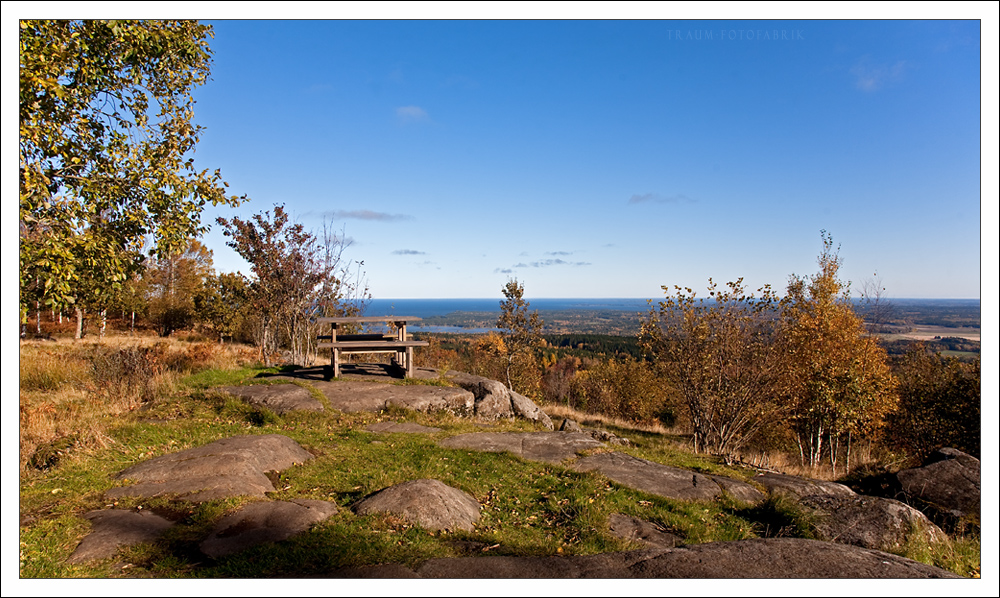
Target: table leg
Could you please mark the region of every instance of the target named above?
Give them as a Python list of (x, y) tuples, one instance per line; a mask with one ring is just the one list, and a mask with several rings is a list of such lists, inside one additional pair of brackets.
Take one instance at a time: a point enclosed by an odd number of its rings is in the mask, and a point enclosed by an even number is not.
[[(339, 349), (332, 347), (331, 350), (331, 364), (332, 374), (334, 378), (339, 378), (340, 374), (340, 360)], [(337, 323), (331, 323), (331, 342), (336, 343), (337, 339), (337, 330), (338, 328)]]

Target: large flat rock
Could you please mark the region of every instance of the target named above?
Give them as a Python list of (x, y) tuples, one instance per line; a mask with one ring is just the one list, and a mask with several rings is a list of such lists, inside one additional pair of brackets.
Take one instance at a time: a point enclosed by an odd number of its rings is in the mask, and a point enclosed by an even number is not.
[(70, 564), (82, 563), (93, 560), (112, 557), (120, 546), (129, 546), (153, 541), (174, 524), (151, 512), (140, 512), (117, 509), (90, 511), (85, 516), (92, 524), (92, 530), (81, 542), (66, 562)]
[(474, 397), (471, 392), (459, 388), (422, 385), (397, 385), (374, 382), (348, 380), (346, 381), (310, 381), (314, 386), (321, 391), (330, 402), (331, 407), (346, 412), (377, 412), (391, 406), (395, 406), (422, 412), (446, 411), (458, 415), (471, 415), (474, 410)]
[(721, 495), (724, 490), (736, 498), (750, 503), (763, 498), (763, 494), (748, 484), (720, 476), (709, 476), (683, 469), (667, 466), (623, 453), (613, 452), (597, 454), (582, 458), (572, 464), (572, 468), (580, 472), (595, 471), (624, 486), (668, 498), (682, 500), (711, 500)]
[(919, 511), (899, 501), (887, 498), (858, 495), (844, 497), (824, 496), (810, 496), (801, 498), (799, 502), (816, 516), (815, 526), (818, 539), (886, 551), (898, 551), (913, 539), (928, 543), (948, 542), (946, 534)]
[(699, 544), (667, 549), (656, 549), (577, 556), (516, 557), (492, 556), (430, 559), (412, 570), (393, 564), (331, 572), (332, 577), (346, 576), (364, 578), (399, 577), (483, 579), (508, 578), (532, 579), (625, 578), (666, 579), (671, 578), (706, 579), (719, 578), (850, 579), (890, 578), (960, 578), (948, 571), (891, 554), (847, 545), (793, 538), (773, 538)]
[(784, 494), (793, 498), (798, 498), (810, 496), (851, 497), (857, 495), (854, 491), (842, 484), (790, 475), (783, 474), (765, 473), (754, 478), (755, 481), (761, 484), (772, 494)]
[(683, 538), (659, 528), (651, 522), (619, 513), (614, 513), (609, 516), (608, 524), (610, 533), (614, 536), (624, 539), (643, 543), (653, 548), (671, 548), (683, 544)]
[(273, 384), (269, 385), (231, 386), (217, 388), (217, 390), (233, 395), (252, 405), (267, 408), (279, 414), (283, 414), (293, 411), (307, 411), (318, 412), (323, 411), (323, 406), (307, 389), (295, 384)]
[(264, 497), (265, 493), (276, 491), (264, 472), (283, 470), (312, 458), (297, 442), (280, 434), (239, 436), (220, 440), (212, 443), (145, 461), (122, 471), (116, 475), (116, 479), (133, 481), (132, 485), (113, 488), (104, 493), (109, 498), (132, 496), (149, 498), (168, 494), (193, 502), (199, 502), (243, 495)]
[(381, 512), (394, 514), (413, 524), (419, 525), (430, 530), (461, 530), (472, 531), (480, 518), (480, 506), (474, 497), (460, 490), (433, 479), (418, 479), (386, 488), (359, 502), (354, 509), (357, 514), (362, 515)]
[(251, 503), (224, 517), (217, 523), (210, 536), (200, 543), (200, 548), (203, 553), (213, 558), (217, 558), (245, 550), (258, 544), (281, 541), (306, 530), (336, 513), (337, 509), (335, 504), (327, 501), (302, 499), (289, 501), (266, 501)]
[(458, 449), (468, 449), (489, 452), (509, 452), (525, 459), (550, 463), (558, 463), (577, 456), (584, 451), (605, 446), (585, 433), (551, 432), (507, 433), (483, 432), (462, 434), (445, 439), (438, 443), (440, 447)]
[(962, 520), (967, 519), (979, 525), (981, 505), (981, 461), (972, 456), (952, 448), (943, 448), (933, 452), (921, 467), (899, 471), (896, 475), (906, 501), (951, 526)]

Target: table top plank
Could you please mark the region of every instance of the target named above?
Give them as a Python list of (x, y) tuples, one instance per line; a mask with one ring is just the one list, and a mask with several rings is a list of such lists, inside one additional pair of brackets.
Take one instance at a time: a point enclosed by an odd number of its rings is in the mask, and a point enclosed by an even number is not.
[(320, 317), (316, 319), (316, 323), (336, 323), (341, 324), (360, 323), (383, 322), (408, 322), (419, 321), (423, 318), (412, 316), (397, 316), (391, 315), (389, 316), (368, 316), (346, 317)]
[(322, 349), (336, 348), (345, 349), (351, 349), (372, 348), (392, 350), (393, 348), (424, 347), (429, 345), (428, 341), (414, 341), (416, 340), (400, 341), (389, 340), (387, 341), (351, 341), (321, 342), (317, 344), (317, 348)]

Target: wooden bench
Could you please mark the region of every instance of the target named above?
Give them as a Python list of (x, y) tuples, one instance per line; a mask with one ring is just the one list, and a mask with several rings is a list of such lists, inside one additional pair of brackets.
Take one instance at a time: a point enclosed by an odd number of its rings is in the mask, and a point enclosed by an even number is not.
[[(362, 316), (360, 317), (328, 317), (318, 318), (317, 322), (323, 324), (328, 322), (331, 326), (331, 335), (319, 335), (317, 349), (331, 349), (331, 368), (333, 377), (340, 377), (341, 355), (347, 353), (395, 353), (394, 362), (404, 370), (404, 377), (413, 377), (413, 348), (428, 346), (428, 341), (411, 340), (406, 333), (406, 322), (419, 321), (419, 317), (397, 316)], [(346, 325), (383, 322), (393, 324), (396, 328), (395, 334), (338, 334), (339, 327)]]

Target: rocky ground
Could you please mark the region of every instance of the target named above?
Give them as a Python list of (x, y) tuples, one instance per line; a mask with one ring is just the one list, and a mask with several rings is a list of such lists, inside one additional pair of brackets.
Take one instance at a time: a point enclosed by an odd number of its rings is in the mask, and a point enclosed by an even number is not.
[[(393, 564), (331, 572), (332, 577), (379, 578), (702, 578), (706, 577), (785, 578), (877, 578), (954, 577), (950, 572), (887, 553), (918, 535), (927, 542), (948, 542), (946, 534), (920, 511), (895, 498), (860, 495), (840, 484), (774, 474), (760, 475), (750, 483), (715, 475), (707, 475), (642, 459), (613, 449), (628, 441), (566, 421), (557, 432), (548, 416), (528, 399), (491, 380), (454, 371), (445, 375), (458, 386), (386, 385), (382, 379), (388, 373), (377, 368), (346, 370), (342, 380), (327, 381), (319, 371), (302, 371), (294, 377), (320, 391), (332, 408), (344, 411), (379, 411), (391, 406), (417, 411), (443, 411), (487, 421), (516, 416), (536, 423), (539, 432), (482, 432), (456, 435), (439, 440), (439, 446), (470, 451), (507, 452), (527, 460), (560, 464), (580, 472), (593, 472), (628, 487), (676, 500), (711, 500), (723, 494), (752, 505), (778, 492), (797, 501), (815, 517), (818, 540), (776, 538), (684, 545), (682, 539), (640, 519), (619, 514), (609, 518), (609, 533), (647, 544), (647, 550), (580, 556), (515, 557), (490, 555), (431, 559), (415, 567)], [(221, 518), (199, 545), (204, 555), (216, 559), (265, 542), (278, 542), (303, 532), (345, 507), (323, 500), (269, 501), (272, 474), (309, 460), (313, 456), (288, 437), (274, 434), (233, 437), (144, 461), (117, 474), (123, 484), (108, 491), (105, 498), (173, 496), (179, 501), (198, 502), (236, 496), (253, 496), (261, 499)], [(480, 518), (480, 505), (473, 496), (433, 479), (416, 479), (382, 489), (349, 506), (355, 513), (386, 512), (429, 530), (473, 530)], [(915, 498), (954, 518), (978, 511), (979, 460), (947, 450), (923, 471), (901, 472), (894, 490), (900, 498)], [(86, 514), (93, 528), (69, 559), (77, 563), (112, 556), (120, 546), (152, 541), (175, 524), (152, 513), (107, 509)], [(307, 389), (294, 383), (220, 388), (249, 403), (280, 413), (325, 409)], [(431, 434), (441, 430), (404, 421), (369, 424), (367, 431), (377, 433)], [(932, 488), (931, 479), (943, 479), (942, 489), (965, 483), (960, 498)], [(436, 377), (432, 370), (419, 370), (418, 377)]]

